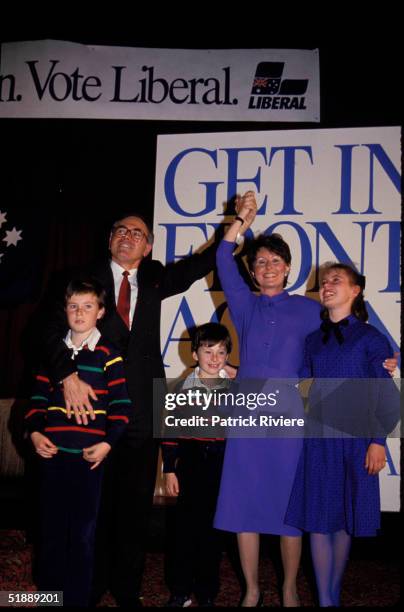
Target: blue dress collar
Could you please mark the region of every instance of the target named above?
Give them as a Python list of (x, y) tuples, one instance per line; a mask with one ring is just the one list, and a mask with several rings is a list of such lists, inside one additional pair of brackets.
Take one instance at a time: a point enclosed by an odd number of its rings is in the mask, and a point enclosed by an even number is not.
[(264, 294), (260, 294), (259, 297), (265, 302), (271, 303), (275, 304), (284, 300), (290, 298), (290, 296), (287, 291), (283, 290), (282, 292), (273, 296), (269, 296)]

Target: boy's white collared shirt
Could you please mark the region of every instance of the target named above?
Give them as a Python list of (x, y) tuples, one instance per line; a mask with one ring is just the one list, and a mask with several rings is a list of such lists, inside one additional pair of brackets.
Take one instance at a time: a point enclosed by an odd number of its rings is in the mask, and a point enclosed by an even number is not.
[[(192, 388), (196, 386), (205, 387), (204, 379), (200, 377), (200, 369), (197, 365), (192, 372), (188, 375), (183, 384), (183, 389)], [(221, 369), (218, 373), (217, 379), (228, 379), (229, 377), (225, 369)]]
[(89, 350), (94, 351), (97, 344), (101, 336), (101, 334), (95, 326), (92, 330), (87, 338), (81, 343), (79, 347), (76, 347), (73, 343), (71, 337), (71, 330), (69, 330), (64, 341), (69, 349), (73, 349), (72, 358), (73, 360), (77, 354), (86, 346), (87, 346)]
[[(219, 378), (224, 379), (229, 378), (229, 377), (225, 369), (224, 368), (220, 370), (219, 371), (217, 377), (214, 378)], [(198, 366), (196, 366), (194, 371), (195, 371), (196, 376), (201, 380), (203, 381), (202, 377), (200, 375), (200, 367)]]
[[(129, 328), (131, 328), (132, 322), (137, 300), (138, 293), (137, 274), (137, 268), (133, 268), (135, 269), (129, 270), (128, 279), (131, 289), (130, 309), (129, 316)], [(123, 273), (125, 269), (117, 263), (115, 261), (111, 260), (110, 264), (113, 275), (114, 281), (115, 304), (117, 304), (120, 289), (123, 278)]]

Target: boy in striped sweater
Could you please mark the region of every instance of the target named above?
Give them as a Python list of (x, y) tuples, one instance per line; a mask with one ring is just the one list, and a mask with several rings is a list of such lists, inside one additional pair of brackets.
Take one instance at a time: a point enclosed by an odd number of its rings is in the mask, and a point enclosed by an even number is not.
[(35, 389), (25, 419), (36, 452), (40, 457), (40, 540), (37, 585), (40, 590), (64, 591), (64, 605), (89, 606), (93, 570), (95, 529), (100, 499), (103, 468), (102, 462), (125, 429), (131, 409), (131, 403), (127, 392), (122, 358), (111, 344), (104, 340), (96, 326), (104, 314), (105, 291), (96, 281), (72, 281), (67, 288), (65, 296), (65, 307), (69, 331), (64, 341), (71, 350), (80, 377), (94, 389), (97, 399), (94, 408), (96, 419), (81, 425), (68, 418), (61, 384), (53, 384), (45, 370), (37, 373)]

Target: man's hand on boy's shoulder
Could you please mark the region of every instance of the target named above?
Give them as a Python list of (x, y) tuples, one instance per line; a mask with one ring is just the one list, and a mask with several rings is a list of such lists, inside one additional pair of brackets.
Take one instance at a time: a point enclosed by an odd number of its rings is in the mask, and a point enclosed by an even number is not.
[(94, 391), (90, 385), (80, 379), (76, 372), (66, 377), (62, 382), (63, 386), (63, 390), (68, 419), (70, 419), (73, 412), (77, 423), (87, 425), (88, 423), (87, 413), (88, 411), (91, 421), (96, 419), (93, 408), (90, 401), (90, 398), (97, 402), (97, 397)]
[(31, 439), (36, 451), (41, 457), (46, 459), (51, 458), (58, 452), (58, 449), (46, 436), (39, 432), (32, 432), (31, 435)]
[(94, 464), (90, 469), (92, 470), (98, 467), (108, 454), (111, 449), (111, 445), (106, 442), (100, 442), (92, 446), (83, 449), (83, 458), (87, 461)]

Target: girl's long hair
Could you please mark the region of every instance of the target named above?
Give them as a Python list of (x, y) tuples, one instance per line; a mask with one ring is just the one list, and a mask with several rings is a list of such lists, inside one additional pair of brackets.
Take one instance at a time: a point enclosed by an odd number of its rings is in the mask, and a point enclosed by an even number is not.
[[(364, 298), (364, 292), (366, 280), (365, 276), (361, 274), (353, 267), (347, 264), (341, 263), (328, 263), (321, 267), (321, 276), (333, 269), (345, 271), (350, 280), (352, 285), (359, 286), (360, 291), (354, 300), (351, 307), (351, 314), (361, 321), (366, 322), (368, 319), (368, 314)], [(325, 320), (329, 318), (329, 314), (327, 309), (323, 308), (320, 315), (322, 320)]]

